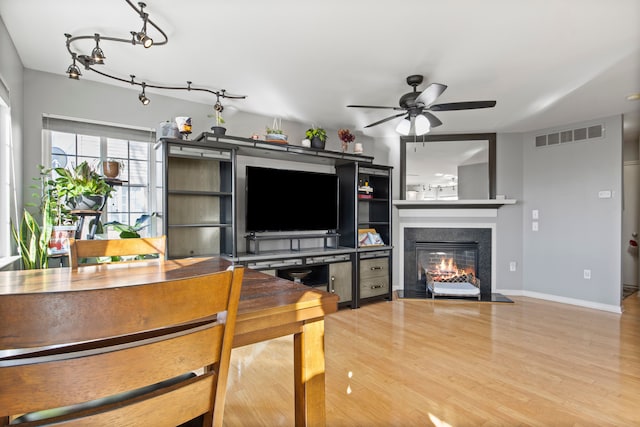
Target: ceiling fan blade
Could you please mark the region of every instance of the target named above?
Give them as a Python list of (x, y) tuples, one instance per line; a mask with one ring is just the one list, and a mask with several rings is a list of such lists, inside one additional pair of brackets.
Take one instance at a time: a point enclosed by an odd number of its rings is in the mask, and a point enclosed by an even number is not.
[(432, 128), (439, 126), (443, 124), (436, 116), (426, 111), (421, 112), (429, 121), (431, 129)]
[(472, 109), (491, 108), (496, 105), (496, 101), (473, 101), (469, 102), (461, 102), (447, 103), (432, 105), (428, 110), (435, 111), (442, 111), (465, 110)]
[(380, 109), (385, 109), (400, 110), (404, 110), (404, 109), (399, 107), (381, 106), (360, 105), (359, 105), (347, 105), (348, 108), (361, 108)]
[(442, 84), (436, 83), (431, 83), (426, 89), (422, 91), (420, 95), (415, 99), (415, 104), (421, 104), (425, 106), (430, 106), (447, 88), (447, 86)]
[(400, 117), (406, 114), (404, 111), (403, 113), (397, 114), (386, 118), (376, 122), (370, 124), (366, 126), (363, 127), (366, 128), (367, 128), (375, 126), (391, 120), (395, 118)]

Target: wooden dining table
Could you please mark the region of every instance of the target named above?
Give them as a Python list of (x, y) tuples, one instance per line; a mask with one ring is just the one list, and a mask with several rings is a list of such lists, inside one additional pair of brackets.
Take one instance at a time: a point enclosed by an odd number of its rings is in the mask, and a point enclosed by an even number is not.
[[(234, 348), (288, 335), (293, 335), (294, 350), (294, 374), (295, 426), (325, 426), (325, 368), (324, 345), (324, 316), (337, 311), (337, 295), (245, 268), (234, 338)], [(3, 323), (2, 330), (12, 333), (0, 336), (0, 358), (26, 351), (20, 340), (21, 330), (21, 318), (38, 314), (20, 312), (16, 302), (24, 295), (47, 292), (65, 292), (113, 287), (132, 286), (200, 275), (226, 269), (232, 262), (218, 257), (176, 259), (163, 261), (110, 264), (81, 267), (75, 270), (67, 267), (38, 270), (6, 271), (0, 273), (0, 319)]]

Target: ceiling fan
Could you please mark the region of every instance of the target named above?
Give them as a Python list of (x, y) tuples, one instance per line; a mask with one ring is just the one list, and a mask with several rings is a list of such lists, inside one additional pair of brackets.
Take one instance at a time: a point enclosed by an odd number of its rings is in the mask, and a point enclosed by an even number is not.
[(431, 83), (421, 92), (416, 89), (423, 81), (423, 75), (411, 75), (406, 78), (407, 84), (413, 87), (413, 91), (402, 95), (399, 101), (399, 107), (360, 105), (347, 105), (347, 107), (356, 108), (390, 109), (402, 112), (367, 125), (365, 128), (373, 127), (402, 116), (407, 116), (396, 126), (396, 131), (404, 135), (422, 135), (429, 132), (430, 128), (442, 125), (441, 121), (429, 111), (446, 111), (490, 108), (496, 106), (496, 101), (474, 101), (434, 104), (435, 100), (446, 90), (448, 86), (438, 83)]

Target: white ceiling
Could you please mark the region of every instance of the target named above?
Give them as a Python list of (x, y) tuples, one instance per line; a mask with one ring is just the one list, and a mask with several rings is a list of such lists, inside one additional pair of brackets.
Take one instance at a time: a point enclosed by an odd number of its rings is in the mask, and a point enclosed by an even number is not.
[[(403, 0), (392, 2), (361, 0), (267, 0), (189, 0), (147, 0), (149, 17), (168, 34), (169, 44), (148, 49), (123, 43), (101, 42), (108, 62), (103, 69), (126, 78), (132, 74), (149, 83), (183, 84), (189, 79), (195, 85), (247, 95), (247, 100), (227, 102), (240, 110), (334, 128), (348, 127), (361, 131), (365, 125), (391, 115), (392, 111), (346, 109), (346, 104), (395, 105), (402, 94), (411, 90), (404, 80), (409, 74), (424, 74), (426, 83), (437, 82), (450, 86), (437, 102), (450, 102), (496, 99), (497, 107), (485, 110), (442, 112), (436, 114), (444, 123), (437, 133), (489, 131), (531, 131), (618, 114), (640, 115), (640, 102), (625, 100), (629, 94), (640, 92), (640, 1), (636, 0), (483, 0)], [(130, 31), (141, 29), (141, 20), (124, 0), (0, 0), (0, 12), (25, 67), (63, 75), (71, 61), (65, 47), (64, 33), (127, 37)], [(212, 95), (190, 92), (163, 92), (167, 95), (209, 104), (216, 102)], [(394, 134), (395, 120), (366, 131), (371, 136)], [(82, 78), (124, 86), (86, 70)], [(76, 49), (90, 55), (93, 42), (76, 42)]]

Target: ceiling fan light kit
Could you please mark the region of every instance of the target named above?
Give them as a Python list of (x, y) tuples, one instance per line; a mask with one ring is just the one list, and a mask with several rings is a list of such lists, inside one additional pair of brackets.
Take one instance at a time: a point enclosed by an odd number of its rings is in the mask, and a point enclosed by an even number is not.
[(402, 95), (399, 101), (399, 107), (376, 106), (366, 105), (347, 105), (347, 107), (354, 108), (383, 109), (389, 109), (402, 112), (393, 115), (365, 126), (366, 129), (400, 117), (404, 117), (395, 128), (397, 132), (403, 135), (423, 135), (427, 133), (433, 128), (442, 125), (441, 121), (429, 111), (450, 111), (489, 108), (496, 106), (496, 101), (471, 101), (437, 104), (433, 104), (438, 97), (446, 90), (448, 86), (438, 83), (432, 83), (421, 92), (416, 89), (423, 81), (423, 75), (411, 75), (406, 78), (407, 84), (412, 87), (413, 91)]
[[(149, 18), (148, 14), (143, 10), (147, 5), (143, 2), (137, 2), (138, 8), (129, 0), (124, 0), (139, 16), (143, 21), (141, 31), (130, 31), (131, 38), (112, 37), (99, 34), (74, 36), (68, 33), (65, 34), (66, 40), (66, 47), (72, 59), (72, 63), (67, 69), (66, 73), (70, 79), (79, 80), (82, 75), (77, 63), (81, 64), (84, 68), (108, 78), (136, 86), (141, 86), (142, 90), (138, 97), (143, 105), (148, 105), (151, 101), (146, 95), (146, 88), (169, 90), (200, 91), (215, 94), (218, 103), (220, 98), (245, 99), (245, 95), (232, 95), (223, 90), (214, 90), (206, 88), (192, 86), (188, 80), (186, 85), (169, 85), (151, 84), (147, 82), (136, 80), (134, 75), (130, 75), (130, 80), (93, 68), (97, 65), (104, 65), (106, 58), (103, 50), (100, 46), (101, 41), (119, 42), (134, 45), (141, 45), (146, 48), (164, 45), (168, 43), (168, 38), (165, 32)], [(80, 54), (73, 49), (72, 43), (88, 39), (95, 40), (95, 46), (89, 55)], [(158, 41), (153, 39), (148, 33), (148, 24), (160, 34), (162, 39)]]

